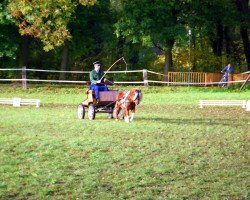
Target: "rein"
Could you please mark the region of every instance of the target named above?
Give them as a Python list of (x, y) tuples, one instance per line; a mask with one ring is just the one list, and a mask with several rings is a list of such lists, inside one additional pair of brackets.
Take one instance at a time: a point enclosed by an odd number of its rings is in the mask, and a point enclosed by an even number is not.
[[(114, 100), (116, 101), (113, 101), (105, 106), (103, 107), (102, 108), (102, 109), (108, 107), (109, 106), (118, 101), (119, 100)], [(102, 110), (100, 109), (101, 108), (97, 109), (97, 111)]]
[[(123, 104), (127, 102), (129, 102), (131, 101), (127, 101), (125, 100), (130, 93), (130, 91), (127, 91), (129, 92), (125, 92), (127, 93), (121, 98), (111, 102), (112, 103), (107, 104), (106, 106), (102, 107), (102, 109), (105, 108), (120, 100), (124, 100), (121, 102)], [(101, 109), (97, 109), (97, 111), (101, 110)]]

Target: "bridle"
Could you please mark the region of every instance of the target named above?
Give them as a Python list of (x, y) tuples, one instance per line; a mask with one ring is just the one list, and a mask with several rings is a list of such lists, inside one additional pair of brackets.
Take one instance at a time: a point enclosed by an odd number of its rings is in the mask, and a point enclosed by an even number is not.
[(136, 89), (136, 91), (132, 100), (133, 100), (133, 101), (137, 106), (140, 102), (142, 97), (141, 91)]

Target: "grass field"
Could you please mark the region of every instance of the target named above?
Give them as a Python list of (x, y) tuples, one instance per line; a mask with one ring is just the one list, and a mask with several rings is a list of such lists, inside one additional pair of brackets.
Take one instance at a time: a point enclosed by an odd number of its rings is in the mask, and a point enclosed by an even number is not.
[(250, 99), (250, 90), (240, 92), (236, 90), (184, 87), (158, 87), (142, 88), (143, 100), (136, 113), (135, 120), (131, 123), (127, 124), (123, 121), (116, 122), (107, 118), (105, 114), (96, 114), (96, 120), (91, 121), (87, 119), (81, 120), (77, 119), (76, 112), (77, 105), (85, 98), (84, 89), (76, 88), (42, 87), (32, 88), (25, 91), (15, 87), (0, 86), (0, 98), (12, 97), (31, 98), (41, 98), (42, 104), (41, 108), (29, 107), (14, 108), (10, 106), (0, 106), (0, 199), (233, 199), (250, 199), (250, 162), (249, 158), (250, 132), (250, 113), (239, 107), (212, 107), (199, 109), (198, 99)]

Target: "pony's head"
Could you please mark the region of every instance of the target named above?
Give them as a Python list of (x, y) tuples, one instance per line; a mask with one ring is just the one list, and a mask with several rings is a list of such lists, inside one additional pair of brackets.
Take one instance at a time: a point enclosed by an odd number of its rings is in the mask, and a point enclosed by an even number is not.
[(141, 102), (142, 98), (142, 94), (140, 89), (138, 88), (134, 88), (130, 90), (130, 92), (133, 102), (137, 105)]

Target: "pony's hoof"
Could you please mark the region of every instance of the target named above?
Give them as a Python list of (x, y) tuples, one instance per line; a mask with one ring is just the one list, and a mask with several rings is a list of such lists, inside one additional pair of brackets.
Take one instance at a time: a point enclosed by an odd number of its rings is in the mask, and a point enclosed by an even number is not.
[(126, 123), (129, 123), (131, 121), (129, 120), (125, 120)]

